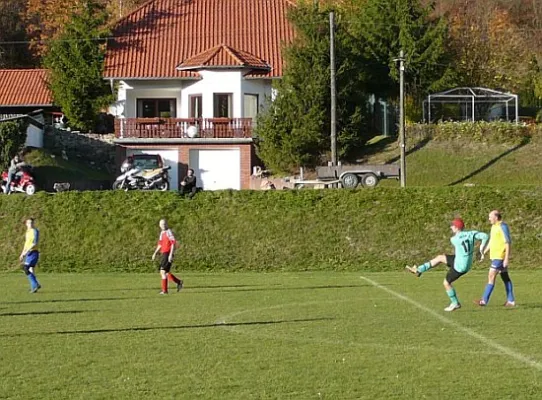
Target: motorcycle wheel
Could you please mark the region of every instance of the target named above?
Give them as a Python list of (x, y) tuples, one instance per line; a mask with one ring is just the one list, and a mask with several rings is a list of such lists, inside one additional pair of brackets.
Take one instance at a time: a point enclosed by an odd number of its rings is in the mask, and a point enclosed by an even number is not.
[(36, 190), (36, 186), (34, 184), (30, 184), (25, 187), (25, 192), (27, 195), (31, 195), (35, 194)]
[(169, 189), (169, 182), (166, 180), (156, 186), (157, 190), (162, 191), (168, 191)]
[(113, 191), (114, 190), (118, 190), (122, 189), (122, 181), (115, 181), (112, 186)]

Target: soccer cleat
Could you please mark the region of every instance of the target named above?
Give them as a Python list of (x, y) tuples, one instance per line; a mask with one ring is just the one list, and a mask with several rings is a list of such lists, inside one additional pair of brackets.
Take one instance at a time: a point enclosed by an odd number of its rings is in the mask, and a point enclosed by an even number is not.
[(406, 267), (405, 265), (405, 269), (420, 278), (421, 274), (418, 270), (416, 265), (412, 266), (412, 267), (407, 265)]
[(478, 300), (474, 300), (474, 303), (478, 305), (483, 307), (487, 305), (487, 303), (482, 299)]
[(183, 288), (183, 280), (180, 280), (179, 284), (177, 284), (177, 292), (180, 292)]
[(506, 301), (503, 306), (506, 307), (515, 307), (516, 305), (515, 301)]
[(449, 306), (444, 309), (444, 311), (448, 312), (452, 312), (462, 307), (461, 306), (459, 303), (451, 303)]
[(39, 286), (37, 286), (35, 287), (30, 290), (30, 293), (37, 293), (37, 292), (39, 288)]
[(38, 283), (37, 288), (38, 290), (42, 288), (43, 287), (39, 284)]
[(169, 292), (164, 292), (162, 291), (158, 294), (163, 295), (167, 295), (168, 293)]

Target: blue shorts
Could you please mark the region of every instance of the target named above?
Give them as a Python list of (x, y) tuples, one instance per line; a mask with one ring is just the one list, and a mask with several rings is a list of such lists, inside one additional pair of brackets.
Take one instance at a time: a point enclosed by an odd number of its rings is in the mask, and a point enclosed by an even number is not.
[(495, 260), (491, 260), (491, 268), (494, 269), (501, 271), (503, 271), (507, 268), (504, 267), (504, 260), (494, 259)]
[(39, 258), (39, 252), (37, 251), (32, 251), (28, 253), (25, 258), (24, 264), (29, 267), (34, 267), (37, 265)]

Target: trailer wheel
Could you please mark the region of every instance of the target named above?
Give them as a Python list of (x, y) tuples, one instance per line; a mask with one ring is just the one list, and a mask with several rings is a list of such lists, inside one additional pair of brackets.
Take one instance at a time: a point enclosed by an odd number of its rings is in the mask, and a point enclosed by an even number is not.
[(355, 188), (358, 186), (359, 182), (359, 178), (356, 174), (350, 173), (345, 173), (341, 178), (341, 183), (344, 188)]
[(373, 173), (369, 173), (364, 175), (363, 174), (362, 181), (363, 186), (371, 188), (377, 186), (379, 182), (379, 178), (374, 174)]

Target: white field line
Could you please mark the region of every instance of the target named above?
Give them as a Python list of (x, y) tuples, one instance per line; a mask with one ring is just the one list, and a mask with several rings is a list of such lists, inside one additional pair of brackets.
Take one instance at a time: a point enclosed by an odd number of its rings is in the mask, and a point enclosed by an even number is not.
[[(310, 338), (299, 337), (297, 333), (295, 336), (279, 335), (274, 333), (250, 332), (246, 330), (241, 326), (227, 325), (233, 323), (232, 319), (241, 315), (261, 311), (320, 304), (331, 303), (343, 303), (353, 301), (353, 299), (346, 299), (344, 300), (337, 300), (298, 302), (282, 304), (271, 306), (246, 309), (235, 312), (218, 318), (215, 323), (222, 324), (221, 328), (232, 333), (239, 334), (254, 338), (277, 340), (282, 340), (297, 343), (315, 343), (325, 345), (335, 345), (357, 348), (373, 348), (406, 351), (423, 351), (432, 350), (452, 354), (462, 354), (465, 352), (461, 349), (443, 349), (423, 344), (415, 345), (398, 345), (370, 342), (361, 343), (348, 341)], [(501, 353), (494, 351), (472, 351), (469, 353), (493, 355), (500, 355)], [(389, 296), (381, 298), (372, 296), (371, 300), (385, 299), (389, 299)]]
[(446, 317), (406, 296), (384, 286), (370, 279), (360, 275), (361, 279), (371, 284), (375, 287), (388, 293), (393, 296), (410, 304), (432, 316), (442, 322), (449, 325), (475, 339), (505, 355), (527, 365), (532, 368), (542, 371), (542, 364), (537, 361), (525, 356), (511, 348), (502, 345), (491, 339), (486, 337), (479, 333), (467, 327), (466, 327), (451, 319)]

